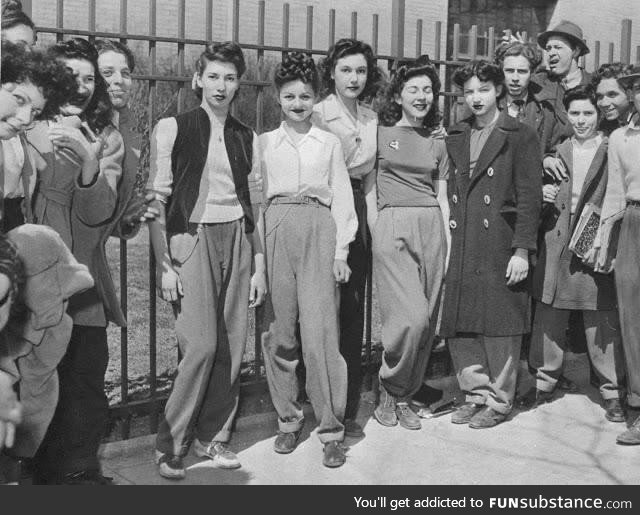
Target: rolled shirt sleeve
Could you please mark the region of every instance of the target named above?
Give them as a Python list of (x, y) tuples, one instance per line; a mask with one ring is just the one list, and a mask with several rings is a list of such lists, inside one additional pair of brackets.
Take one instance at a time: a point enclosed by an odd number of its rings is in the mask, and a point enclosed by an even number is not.
[(147, 190), (155, 193), (161, 202), (166, 202), (172, 191), (173, 180), (171, 164), (171, 158), (174, 145), (177, 135), (177, 123), (175, 117), (161, 119), (157, 124), (153, 131), (151, 138), (150, 153), (150, 170), (147, 185)]

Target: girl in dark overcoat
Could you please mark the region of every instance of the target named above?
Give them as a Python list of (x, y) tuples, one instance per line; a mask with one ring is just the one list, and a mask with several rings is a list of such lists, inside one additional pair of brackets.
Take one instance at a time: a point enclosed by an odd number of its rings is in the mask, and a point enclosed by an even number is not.
[(467, 423), (474, 428), (492, 427), (505, 420), (512, 408), (522, 335), (529, 331), (530, 315), (530, 296), (527, 281), (530, 255), (536, 252), (536, 237), (541, 206), (542, 178), (541, 156), (536, 135), (532, 129), (497, 109), (497, 99), (502, 91), (503, 73), (499, 67), (484, 61), (472, 61), (456, 72), (453, 81), (463, 89), (466, 102), (474, 114), (469, 118), (451, 128), (447, 140), (447, 149), (452, 162), (448, 186), (450, 210), (451, 248), (442, 318), (441, 336), (449, 339), (449, 346), (460, 386), (466, 395), (466, 402), (452, 416), (452, 423)]
[(570, 312), (574, 310), (582, 311), (588, 353), (599, 380), (601, 394), (605, 404), (606, 418), (615, 422), (624, 422), (625, 418), (620, 399), (620, 382), (623, 378), (620, 332), (613, 276), (594, 272), (593, 267), (593, 253), (584, 255), (587, 264), (568, 247), (582, 214), (601, 208), (607, 183), (607, 137), (598, 130), (598, 112), (595, 92), (591, 86), (579, 86), (566, 93), (564, 102), (575, 136), (562, 142), (557, 149), (557, 155), (563, 162), (569, 174), (569, 180), (544, 186), (541, 248), (533, 275), (533, 295), (536, 305), (529, 360), (530, 365), (536, 369), (536, 387), (524, 396), (523, 405), (534, 406), (552, 399), (561, 372), (566, 345), (566, 327)]

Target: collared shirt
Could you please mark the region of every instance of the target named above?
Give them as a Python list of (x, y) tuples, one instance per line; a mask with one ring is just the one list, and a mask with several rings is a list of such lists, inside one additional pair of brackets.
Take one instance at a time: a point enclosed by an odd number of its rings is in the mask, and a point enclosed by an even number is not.
[(624, 209), (626, 200), (640, 201), (640, 115), (635, 115), (626, 127), (622, 127), (614, 131), (609, 138), (608, 153), (608, 178), (606, 191), (601, 213), (601, 219), (604, 220), (609, 217)]
[(325, 206), (329, 206), (336, 225), (336, 242), (335, 259), (347, 260), (348, 254), (348, 246), (354, 239), (358, 224), (354, 206), (352, 190), (339, 139), (331, 133), (314, 126), (296, 144), (290, 137), (282, 124), (278, 129), (260, 135), (260, 148), (264, 150), (262, 156), (263, 188), (265, 199), (271, 199), (277, 196), (296, 196), (301, 195), (315, 198)]
[(574, 137), (571, 138), (573, 167), (572, 174), (571, 214), (575, 214), (587, 174), (598, 149), (602, 143), (603, 137), (600, 132), (593, 137), (585, 141), (578, 140)]
[[(204, 99), (201, 106), (209, 116), (211, 128), (207, 158), (201, 178), (198, 197), (189, 221), (193, 223), (221, 223), (233, 221), (243, 217), (243, 210), (237, 195), (227, 151), (224, 141), (224, 123), (215, 116)], [(172, 194), (173, 177), (171, 167), (171, 157), (177, 133), (177, 123), (175, 117), (160, 119), (153, 132), (151, 148), (150, 171), (147, 189), (152, 190), (161, 195), (165, 201)], [(250, 181), (260, 185), (260, 153), (257, 136), (254, 132), (253, 143), (253, 160)]]
[(582, 69), (579, 68), (570, 73), (566, 76), (560, 79), (560, 84), (565, 91), (572, 89), (584, 83), (584, 78)]
[(528, 98), (528, 92), (522, 99), (514, 100), (511, 96), (507, 94), (506, 99), (507, 113), (512, 117), (521, 119), (524, 118), (525, 112), (525, 108)]
[(373, 170), (376, 158), (376, 136), (378, 119), (376, 113), (370, 109), (358, 103), (356, 107), (356, 118), (349, 112), (335, 94), (332, 94), (314, 106), (312, 120), (319, 128), (331, 132), (339, 138), (344, 153), (344, 157), (350, 177), (360, 179)]

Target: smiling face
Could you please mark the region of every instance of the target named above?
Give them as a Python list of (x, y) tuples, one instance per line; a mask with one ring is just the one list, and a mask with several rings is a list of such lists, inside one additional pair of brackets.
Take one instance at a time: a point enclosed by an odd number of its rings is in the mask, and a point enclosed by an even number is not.
[(210, 107), (215, 112), (224, 112), (228, 111), (229, 107), (239, 88), (240, 82), (235, 65), (230, 62), (214, 61), (208, 61), (206, 66), (201, 75), (197, 77), (197, 83), (198, 87), (202, 88), (202, 95)]
[(95, 91), (96, 83), (95, 70), (93, 65), (89, 60), (73, 58), (71, 59), (63, 59), (63, 63), (71, 72), (75, 77), (77, 85), (77, 91), (73, 98), (60, 109), (65, 116), (80, 115), (85, 111), (91, 101)]
[(584, 99), (582, 100), (574, 100), (568, 105), (567, 113), (569, 121), (574, 131), (574, 136), (579, 140), (585, 140), (590, 138), (596, 133), (598, 124), (598, 116), (597, 107), (588, 100)]
[(636, 78), (630, 86), (627, 92), (629, 100), (633, 103), (635, 108), (636, 112), (640, 113), (640, 78)]
[(358, 98), (366, 86), (368, 69), (366, 58), (363, 54), (353, 54), (338, 59), (331, 75), (335, 83), (336, 94), (345, 99), (354, 100)]
[(605, 118), (610, 121), (625, 117), (630, 107), (630, 102), (626, 93), (615, 78), (603, 78), (599, 83), (596, 90), (597, 103), (598, 107)]
[(503, 70), (505, 77), (505, 85), (510, 96), (515, 99), (520, 99), (526, 94), (531, 76), (531, 66), (528, 59), (521, 55), (519, 56), (509, 56), (505, 57), (503, 65)]
[(549, 70), (555, 75), (561, 77), (565, 77), (571, 70), (572, 65), (574, 61), (578, 56), (578, 49), (573, 50), (570, 41), (565, 37), (558, 35), (554, 35), (548, 38), (545, 48)]
[(130, 70), (125, 55), (111, 50), (99, 54), (98, 63), (100, 73), (107, 83), (109, 96), (115, 109), (120, 110), (127, 106), (130, 99), (133, 83)]
[(0, 139), (9, 139), (15, 136), (22, 130), (29, 126), (37, 116), (41, 113), (45, 106), (46, 102), (42, 90), (31, 83), (25, 80), (25, 82), (14, 84), (3, 84), (0, 90)]
[(419, 75), (411, 78), (405, 83), (399, 95), (396, 95), (395, 100), (402, 108), (402, 117), (399, 123), (410, 125), (414, 125), (418, 122), (422, 122), (429, 112), (433, 104), (434, 98), (433, 85), (431, 79), (425, 75)]
[(494, 116), (497, 109), (497, 99), (502, 90), (502, 86), (496, 86), (492, 81), (481, 81), (475, 74), (464, 83), (463, 90), (465, 101), (476, 117), (484, 118), (485, 117), (489, 118)]
[(286, 83), (281, 86), (278, 99), (282, 109), (283, 114), (291, 121), (297, 123), (304, 122), (308, 120), (312, 113), (315, 100), (316, 94), (311, 85), (298, 80), (294, 80)]

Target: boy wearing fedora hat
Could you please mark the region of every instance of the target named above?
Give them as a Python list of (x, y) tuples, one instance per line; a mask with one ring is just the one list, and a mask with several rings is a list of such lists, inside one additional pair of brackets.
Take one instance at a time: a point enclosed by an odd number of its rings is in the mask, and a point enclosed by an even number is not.
[[(631, 73), (617, 78), (634, 105), (636, 111), (629, 124), (614, 131), (610, 136), (608, 153), (609, 169), (609, 176), (601, 213), (601, 220), (605, 220), (611, 216), (624, 210), (615, 261), (615, 279), (627, 376), (627, 401), (630, 414), (635, 415), (635, 419), (630, 427), (616, 438), (619, 444), (640, 445), (640, 326), (638, 314), (640, 313), (640, 298), (636, 292), (640, 283), (640, 269), (637, 264), (640, 253), (640, 66), (635, 66)], [(605, 256), (599, 255), (596, 271), (606, 271)]]

